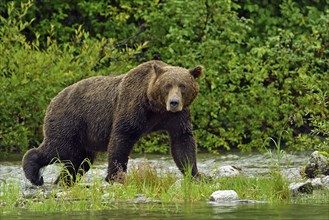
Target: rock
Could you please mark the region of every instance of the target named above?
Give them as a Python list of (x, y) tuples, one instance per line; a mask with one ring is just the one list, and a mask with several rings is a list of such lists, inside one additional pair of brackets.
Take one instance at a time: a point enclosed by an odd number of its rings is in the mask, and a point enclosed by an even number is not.
[(110, 195), (110, 193), (106, 193), (102, 195), (102, 199), (104, 200), (109, 199)]
[(240, 171), (235, 167), (230, 165), (226, 165), (226, 166), (219, 167), (213, 174), (214, 178), (227, 177), (234, 177), (240, 174)]
[(282, 175), (287, 181), (292, 182), (297, 182), (302, 181), (303, 178), (301, 174), (302, 170), (302, 168), (288, 168), (290, 169), (282, 170), (281, 175), (282, 173)]
[(147, 197), (143, 194), (137, 194), (135, 197), (134, 203), (148, 203), (152, 201), (152, 199), (148, 197)]
[(322, 182), (324, 186), (325, 189), (329, 190), (329, 175), (327, 176), (326, 176), (322, 178)]
[(55, 197), (57, 198), (61, 198), (66, 199), (64, 198), (69, 198), (69, 192), (65, 191), (61, 191), (57, 192)]
[(220, 190), (213, 192), (210, 197), (210, 201), (220, 202), (224, 202), (236, 200), (239, 200), (238, 194), (233, 190)]
[(289, 192), (294, 196), (300, 194), (311, 194), (313, 192), (313, 188), (312, 183), (308, 181), (309, 182), (299, 183), (291, 183), (289, 186)]
[(324, 188), (324, 184), (322, 183), (322, 179), (320, 178), (316, 178), (308, 180), (311, 182), (313, 189), (322, 189)]
[(329, 158), (323, 155), (318, 151), (314, 151), (311, 155), (307, 164), (305, 168), (305, 173), (308, 178), (313, 178), (319, 175), (329, 175)]

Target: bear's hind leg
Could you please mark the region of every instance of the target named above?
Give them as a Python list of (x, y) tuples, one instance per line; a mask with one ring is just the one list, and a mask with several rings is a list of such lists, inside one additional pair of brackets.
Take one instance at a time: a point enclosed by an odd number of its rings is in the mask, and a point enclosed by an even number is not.
[(25, 153), (25, 154), (23, 158), (23, 170), (27, 179), (33, 184), (39, 186), (43, 185), (44, 182), (43, 178), (40, 174), (40, 169), (50, 163), (50, 161), (46, 161), (46, 160), (40, 151), (39, 148), (34, 148), (29, 150)]

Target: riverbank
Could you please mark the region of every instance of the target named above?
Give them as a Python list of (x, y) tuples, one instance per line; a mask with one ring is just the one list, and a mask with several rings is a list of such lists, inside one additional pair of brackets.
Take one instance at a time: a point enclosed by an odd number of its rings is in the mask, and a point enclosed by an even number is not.
[(122, 204), (147, 204), (156, 208), (165, 204), (175, 204), (179, 206), (183, 204), (203, 202), (210, 203), (210, 195), (216, 190), (234, 190), (238, 195), (241, 203), (295, 204), (329, 204), (329, 190), (314, 190), (312, 194), (291, 195), (289, 191), (289, 184), (294, 180), (282, 174), (294, 167), (299, 167), (306, 164), (308, 154), (287, 154), (280, 160), (280, 164), (275, 164), (275, 156), (268, 154), (240, 154), (212, 155), (199, 155), (199, 165), (201, 172), (210, 174), (217, 168), (228, 164), (240, 169), (240, 174), (236, 176), (216, 178), (211, 181), (196, 181), (182, 177), (170, 157), (166, 157), (153, 155), (149, 157), (140, 157), (132, 158), (129, 163), (128, 176), (127, 181), (123, 184), (108, 184), (103, 180), (106, 172), (106, 162), (101, 160), (74, 186), (69, 188), (51, 185), (59, 171), (60, 167), (55, 165), (48, 166), (43, 172), (45, 185), (41, 187), (33, 187), (23, 176), (20, 161), (1, 163), (1, 188), (0, 195), (1, 199), (0, 208), (3, 212), (14, 212), (18, 209), (23, 209), (31, 211), (56, 212), (99, 210), (117, 209)]

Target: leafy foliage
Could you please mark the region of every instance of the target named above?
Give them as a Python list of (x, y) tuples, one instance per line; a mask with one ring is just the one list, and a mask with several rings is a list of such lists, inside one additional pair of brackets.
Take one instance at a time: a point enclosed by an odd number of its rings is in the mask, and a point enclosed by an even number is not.
[[(25, 150), (30, 147), (35, 146), (41, 141), (41, 125), (46, 107), (52, 97), (64, 87), (86, 77), (103, 74), (118, 74), (126, 71), (142, 61), (159, 58), (171, 64), (189, 67), (201, 64), (205, 67), (205, 74), (200, 80), (201, 92), (192, 107), (194, 128), (199, 149), (214, 152), (218, 150), (236, 148), (243, 150), (262, 149), (264, 145), (270, 147), (270, 138), (277, 139), (282, 136), (283, 146), (299, 150), (318, 148), (328, 149), (328, 140), (329, 126), (328, 122), (329, 40), (329, 0), (311, 1), (307, 0), (297, 1), (288, 0), (262, 1), (199, 0), (195, 1), (159, 1), (123, 0), (90, 2), (86, 1), (70, 1), (56, 0), (51, 2), (23, 1), (8, 1), (0, 6), (0, 48), (1, 90), (4, 91), (0, 97), (1, 114), (0, 131), (0, 146), (7, 151)], [(164, 152), (168, 150), (164, 136), (160, 134), (141, 141), (135, 150), (147, 152)]]
[[(114, 47), (114, 40), (105, 38), (98, 40), (89, 37), (89, 34), (79, 27), (74, 34), (72, 42), (70, 42), (59, 45), (54, 37), (56, 30), (52, 27), (47, 38), (45, 50), (40, 50), (38, 37), (34, 42), (28, 42), (22, 33), (22, 29), (31, 23), (22, 20), (28, 9), (29, 5), (23, 3), (20, 8), (15, 8), (13, 3), (8, 4), (8, 18), (0, 17), (2, 23), (0, 35), (1, 36), (0, 51), (1, 61), (0, 59), (1, 77), (0, 85), (2, 93), (0, 97), (0, 106), (4, 107), (0, 111), (1, 120), (0, 125), (0, 145), (6, 152), (19, 151), (24, 151), (29, 147), (38, 145), (42, 139), (42, 135), (41, 126), (46, 108), (52, 97), (65, 87), (77, 81), (87, 77), (99, 74), (118, 73), (126, 71), (131, 68), (133, 64), (130, 60), (141, 51), (143, 45), (139, 45), (134, 49), (119, 50)], [(109, 62), (112, 66), (108, 67)]]

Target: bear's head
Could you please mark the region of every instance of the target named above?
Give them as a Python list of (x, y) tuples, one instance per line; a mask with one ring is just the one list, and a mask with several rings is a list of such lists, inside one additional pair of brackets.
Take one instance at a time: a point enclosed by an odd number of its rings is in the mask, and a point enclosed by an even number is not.
[(196, 97), (199, 91), (199, 86), (195, 80), (202, 74), (202, 68), (199, 66), (195, 68), (189, 70), (184, 68), (172, 66), (160, 66), (155, 63), (153, 66), (153, 76), (149, 85), (148, 92), (148, 98), (153, 107), (154, 107), (160, 111), (178, 112), (183, 110), (183, 108), (190, 106), (190, 105)]

